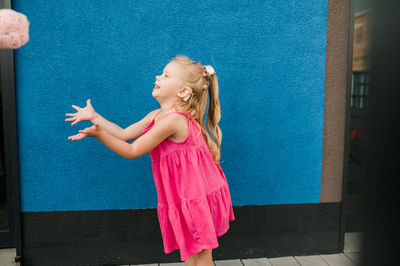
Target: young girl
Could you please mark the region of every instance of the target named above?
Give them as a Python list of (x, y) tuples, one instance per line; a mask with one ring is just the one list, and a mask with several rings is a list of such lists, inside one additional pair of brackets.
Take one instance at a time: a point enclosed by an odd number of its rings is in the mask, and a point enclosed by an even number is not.
[[(80, 140), (86, 136), (95, 137), (112, 151), (127, 159), (135, 159), (149, 152), (152, 162), (152, 168), (158, 199), (157, 212), (160, 225), (165, 253), (170, 253), (176, 249), (180, 250), (181, 259), (186, 266), (205, 265), (213, 265), (212, 250), (218, 247), (217, 237), (226, 233), (229, 228), (229, 222), (234, 220), (231, 198), (226, 178), (219, 163), (222, 133), (218, 125), (220, 118), (220, 106), (218, 96), (218, 79), (212, 66), (203, 66), (182, 55), (178, 55), (169, 62), (161, 75), (157, 76), (152, 94), (160, 104), (161, 108), (151, 112), (140, 121), (124, 129), (105, 119), (93, 110), (89, 98), (85, 109), (72, 105), (78, 112), (74, 114), (65, 114), (72, 117), (64, 121), (74, 121), (71, 126), (83, 120), (90, 120), (95, 125), (80, 131), (78, 135), (69, 136), (69, 140)], [(209, 96), (208, 126), (215, 139), (210, 138), (202, 118), (206, 108)], [(126, 142), (136, 140), (131, 144)]]

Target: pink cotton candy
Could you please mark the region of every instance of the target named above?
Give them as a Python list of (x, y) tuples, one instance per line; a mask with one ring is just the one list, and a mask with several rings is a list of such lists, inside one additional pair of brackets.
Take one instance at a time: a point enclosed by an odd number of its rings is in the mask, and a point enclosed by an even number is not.
[(0, 9), (0, 49), (16, 49), (26, 44), (29, 39), (29, 27), (30, 23), (25, 15), (21, 13), (15, 11), (11, 9)]

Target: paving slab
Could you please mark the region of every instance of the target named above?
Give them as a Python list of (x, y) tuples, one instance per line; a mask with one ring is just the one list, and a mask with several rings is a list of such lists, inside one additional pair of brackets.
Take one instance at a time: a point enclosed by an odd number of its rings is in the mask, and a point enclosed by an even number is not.
[(309, 256), (295, 256), (295, 258), (301, 265), (306, 266), (323, 266), (330, 265), (324, 261), (319, 255), (311, 255)]
[(352, 260), (356, 265), (361, 265), (361, 252), (345, 252), (344, 254)]
[(241, 259), (242, 262), (244, 266), (272, 266), (272, 265), (268, 259), (269, 258), (252, 258), (248, 259)]
[(272, 265), (275, 266), (298, 266), (300, 265), (295, 259), (293, 256), (289, 256), (285, 257), (269, 258), (268, 258)]
[(234, 260), (214, 260), (215, 265), (218, 266), (243, 266), (243, 265), (240, 259), (236, 259)]
[(356, 264), (352, 262), (349, 258), (342, 253), (338, 253), (340, 254), (334, 254), (320, 255), (324, 261), (325, 261), (331, 266), (355, 266)]
[(161, 263), (158, 265), (163, 266), (183, 266), (186, 264), (183, 262), (178, 262), (176, 263)]

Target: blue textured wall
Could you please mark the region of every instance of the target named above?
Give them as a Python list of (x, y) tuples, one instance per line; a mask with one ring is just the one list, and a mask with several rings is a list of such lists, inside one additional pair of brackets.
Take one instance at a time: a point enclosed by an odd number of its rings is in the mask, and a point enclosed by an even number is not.
[(324, 84), (326, 41), (327, 0), (223, 1), (90, 1), (43, 1), (13, 0), (12, 4), (14, 9), (27, 15), (31, 23), (29, 43), (15, 51), (16, 98), (18, 122), (22, 211), (88, 210), (156, 208), (157, 197), (152, 175), (150, 158), (147, 154), (135, 160), (127, 160), (115, 154), (94, 138), (86, 138), (80, 141), (68, 141), (67, 137), (92, 124), (87, 121), (72, 126), (64, 121), (66, 113), (77, 112), (70, 105), (85, 106), (89, 97), (97, 113), (125, 128), (160, 106), (152, 96), (153, 83), (169, 60), (178, 54), (185, 54), (194, 60), (213, 66), (219, 77), (222, 118), (220, 124), (223, 133), (222, 144), (222, 166), (230, 186), (233, 205), (308, 203), (319, 203), (320, 191), (324, 98)]

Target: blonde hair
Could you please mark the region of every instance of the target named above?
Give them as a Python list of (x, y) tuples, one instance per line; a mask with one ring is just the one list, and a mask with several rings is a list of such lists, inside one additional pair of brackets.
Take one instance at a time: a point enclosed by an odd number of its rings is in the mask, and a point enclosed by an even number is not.
[[(174, 104), (174, 108), (182, 112), (190, 113), (191, 117), (195, 119), (200, 126), (203, 135), (216, 165), (219, 165), (221, 156), (220, 150), (222, 138), (222, 132), (218, 124), (221, 117), (220, 108), (218, 78), (215, 74), (206, 76), (202, 76), (205, 71), (205, 66), (203, 66), (199, 63), (195, 63), (185, 55), (178, 55), (169, 62), (178, 63), (181, 67), (183, 84), (182, 88), (189, 87), (192, 89), (192, 94), (188, 100), (189, 101), (184, 101), (182, 98), (177, 100)], [(206, 129), (206, 124), (203, 120), (204, 115), (207, 104), (208, 94), (210, 97), (207, 120), (208, 127), (214, 138), (213, 140)]]

